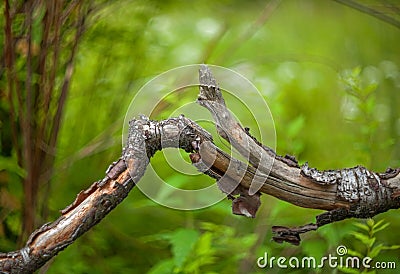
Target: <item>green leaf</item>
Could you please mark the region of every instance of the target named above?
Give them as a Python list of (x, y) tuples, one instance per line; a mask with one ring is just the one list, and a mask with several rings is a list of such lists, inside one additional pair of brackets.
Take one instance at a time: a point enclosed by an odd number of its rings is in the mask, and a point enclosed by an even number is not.
[(369, 269), (365, 269), (360, 273), (364, 274), (365, 273), (372, 274), (376, 274), (376, 270), (369, 271)]
[(168, 274), (173, 273), (174, 267), (174, 260), (170, 259), (166, 259), (168, 260), (163, 260), (159, 262), (151, 268), (149, 272), (146, 273), (148, 274)]
[(375, 222), (373, 222), (375, 221), (371, 218), (366, 221), (368, 222), (366, 222), (369, 227), (373, 227)]
[(361, 242), (367, 246), (371, 246), (374, 243), (375, 239), (376, 238), (371, 238), (364, 234), (357, 232), (352, 232), (351, 234), (357, 239), (361, 241)]
[(364, 109), (364, 110), (367, 114), (371, 114), (372, 113), (375, 111), (376, 103), (376, 98), (371, 96), (372, 97), (368, 97), (368, 98), (364, 103), (360, 105), (360, 108)]
[(369, 249), (370, 247), (371, 249), (374, 244), (376, 240), (376, 237), (372, 237), (374, 238), (370, 238), (370, 241), (368, 245)]
[(215, 252), (212, 248), (211, 244), (213, 235), (209, 232), (204, 232), (199, 239), (196, 244), (196, 255), (200, 255), (211, 254), (215, 253)]
[(351, 256), (355, 256), (361, 258), (365, 256), (360, 253), (360, 252), (350, 249), (348, 249), (347, 252), (347, 254)]
[(381, 220), (380, 220), (373, 225), (372, 228), (374, 228), (374, 229), (378, 227), (383, 223), (386, 221), (383, 219)]
[(368, 256), (372, 258), (374, 258), (382, 251), (384, 247), (383, 244), (380, 244), (378, 245), (373, 248), (372, 249), (369, 253)]
[(10, 172), (14, 173), (21, 177), (25, 177), (26, 175), (26, 171), (18, 165), (18, 163), (16, 159), (10, 157), (6, 157), (0, 156), (0, 171), (2, 170), (6, 170)]
[[(374, 226), (372, 230), (372, 233), (373, 235), (378, 232), (386, 228), (391, 224), (389, 223), (385, 223), (380, 226), (379, 226), (381, 222), (379, 223), (378, 223), (375, 225)], [(383, 221), (382, 219), (381, 221)]]
[(194, 257), (192, 261), (191, 259), (185, 266), (184, 271), (186, 273), (201, 273), (200, 269), (202, 266), (214, 264), (216, 261), (216, 257), (212, 256), (205, 255), (198, 257)]
[(172, 233), (169, 241), (172, 245), (172, 252), (174, 257), (175, 265), (180, 268), (181, 268), (187, 259), (194, 246), (194, 245), (199, 237), (199, 233), (197, 230), (189, 229), (179, 229)]
[(374, 82), (372, 83), (370, 83), (364, 90), (364, 94), (365, 96), (369, 96), (371, 93), (375, 92), (378, 86), (378, 83)]
[(354, 224), (354, 225), (361, 229), (365, 230), (367, 232), (371, 231), (370, 230), (369, 226), (368, 226), (363, 223), (357, 223), (359, 222), (355, 223)]
[(204, 232), (200, 237), (196, 243), (195, 252), (192, 253), (193, 255), (189, 261), (185, 264), (184, 271), (186, 273), (199, 273), (201, 267), (205, 265), (213, 264), (216, 259), (214, 255), (217, 251), (212, 245), (213, 234), (210, 232)]
[(372, 230), (372, 234), (374, 234), (380, 231), (385, 229), (386, 228), (390, 225), (390, 223), (386, 223), (384, 224), (380, 227), (376, 229), (374, 229)]
[(382, 245), (384, 244), (379, 244), (370, 251), (368, 255), (369, 255), (369, 257), (373, 258), (377, 257), (380, 253), (381, 251), (386, 250), (390, 250), (399, 249), (400, 247), (400, 245), (386, 246)]
[(359, 271), (356, 270), (351, 268), (340, 267), (338, 268), (341, 272), (355, 274), (359, 274)]

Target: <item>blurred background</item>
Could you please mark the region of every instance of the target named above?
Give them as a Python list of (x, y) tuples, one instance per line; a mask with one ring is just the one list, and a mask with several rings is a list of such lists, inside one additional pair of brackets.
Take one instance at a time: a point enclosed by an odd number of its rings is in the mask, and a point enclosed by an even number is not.
[[(18, 249), (33, 229), (60, 216), (59, 212), (74, 200), (77, 193), (103, 177), (109, 164), (120, 156), (124, 118), (131, 101), (144, 84), (161, 73), (182, 65), (204, 63), (227, 67), (241, 74), (254, 84), (269, 106), (276, 127), (276, 145), (277, 153), (294, 155), (301, 162), (320, 169), (334, 169), (362, 165), (381, 173), (388, 167), (400, 167), (400, 80), (399, 27), (334, 1), (301, 0), (281, 1), (119, 1), (89, 2), (69, 1), (53, 9), (65, 10), (64, 16), (52, 18), (59, 26), (46, 29), (49, 7), (37, 10), (32, 16), (23, 15), (28, 8), (19, 1), (2, 3), (2, 50), (0, 122), (0, 252)], [(360, 256), (371, 256), (377, 261), (396, 261), (399, 268), (400, 220), (397, 210), (384, 213), (371, 220), (348, 220), (332, 224), (304, 235), (300, 246), (271, 242), (271, 227), (275, 225), (296, 226), (313, 222), (321, 211), (300, 208), (266, 195), (262, 195), (262, 205), (255, 219), (231, 215), (231, 201), (224, 200), (208, 208), (190, 211), (173, 210), (159, 205), (134, 188), (126, 199), (99, 224), (54, 258), (40, 271), (50, 273), (266, 273), (255, 262), (267, 251), (269, 256), (299, 257), (336, 255), (336, 248), (342, 244)], [(177, 172), (168, 165), (165, 154), (158, 152), (151, 161), (160, 177), (171, 185), (189, 189), (215, 183), (205, 175), (188, 176)], [(165, 119), (184, 104), (196, 100), (195, 91), (175, 94), (160, 101), (152, 114), (153, 119)], [(396, 1), (362, 1), (364, 5), (398, 21), (400, 7)], [(227, 103), (247, 128), (263, 131), (228, 96)], [(291, 269), (290, 273), (339, 272), (328, 269)], [(218, 144), (229, 149), (217, 136), (211, 123), (201, 124), (212, 132)], [(189, 161), (185, 153), (174, 150), (168, 157)], [(287, 269), (273, 268), (270, 273), (289, 273)]]

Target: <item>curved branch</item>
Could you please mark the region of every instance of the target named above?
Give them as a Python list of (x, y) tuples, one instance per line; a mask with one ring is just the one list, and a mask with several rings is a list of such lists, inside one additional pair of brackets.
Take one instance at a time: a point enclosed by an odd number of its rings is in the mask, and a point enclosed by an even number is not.
[[(384, 173), (376, 173), (360, 166), (341, 170), (321, 171), (309, 167), (307, 163), (300, 167), (294, 157), (286, 155), (285, 157), (278, 156), (273, 150), (263, 145), (253, 137), (236, 121), (227, 108), (216, 80), (207, 66), (202, 65), (199, 72), (200, 92), (198, 99), (198, 103), (208, 109), (216, 122), (218, 133), (231, 144), (238, 152), (244, 156), (255, 169), (246, 168), (246, 172), (252, 173), (247, 183), (240, 182), (248, 189), (246, 195), (252, 196), (257, 190), (299, 206), (318, 209), (324, 209), (329, 211), (317, 217), (316, 226), (310, 225), (292, 229), (280, 227), (272, 231), (277, 235), (273, 238), (279, 242), (286, 241), (296, 244), (300, 242), (300, 234), (317, 228), (323, 225), (348, 218), (367, 218), (391, 209), (396, 209), (400, 207), (400, 169), (389, 169)], [(263, 181), (250, 179), (255, 174), (266, 179)]]
[[(248, 157), (250, 165), (231, 157), (213, 144), (211, 135), (194, 122), (182, 116), (161, 121), (152, 121), (145, 117), (130, 121), (128, 140), (121, 157), (107, 169), (105, 178), (92, 184), (88, 189), (79, 193), (73, 203), (62, 211), (60, 217), (52, 223), (45, 224), (32, 233), (24, 248), (20, 250), (7, 253), (0, 253), (0, 270), (4, 273), (31, 273), (39, 268), (99, 222), (124, 199), (143, 175), (150, 159), (156, 151), (168, 147), (179, 147), (189, 153), (191, 161), (198, 169), (217, 180), (220, 188), (233, 201), (232, 208), (233, 213), (255, 218), (262, 192), (302, 207), (323, 209), (328, 211), (316, 217), (316, 223), (293, 228), (273, 226), (274, 235), (273, 239), (278, 242), (286, 241), (295, 244), (300, 244), (300, 234), (316, 229), (320, 226), (347, 218), (358, 217), (362, 218), (370, 217), (393, 208), (400, 208), (400, 169), (389, 169), (384, 173), (374, 173), (362, 167), (332, 171), (321, 171), (311, 168), (306, 164), (300, 167), (292, 156), (278, 157), (273, 150), (261, 144), (236, 122), (227, 109), (221, 93), (210, 71), (205, 65), (200, 68), (200, 88), (199, 103), (211, 111), (216, 121), (219, 134), (230, 142), (243, 155)], [(255, 191), (253, 185), (259, 186)]]

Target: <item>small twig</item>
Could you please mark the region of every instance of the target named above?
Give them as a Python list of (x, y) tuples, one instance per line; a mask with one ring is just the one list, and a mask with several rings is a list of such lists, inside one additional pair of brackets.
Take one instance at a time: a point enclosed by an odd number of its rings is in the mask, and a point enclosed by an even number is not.
[(398, 28), (400, 28), (400, 21), (397, 20), (378, 11), (378, 10), (370, 8), (368, 6), (360, 4), (352, 0), (333, 0), (335, 1), (342, 4), (357, 10), (361, 12), (372, 16), (382, 21), (394, 26)]
[(301, 234), (311, 231), (317, 230), (318, 226), (315, 224), (308, 224), (302, 226), (290, 228), (281, 226), (273, 226), (272, 229), (273, 235), (274, 233), (273, 240), (276, 242), (281, 243), (286, 242), (290, 243), (294, 245), (299, 245), (301, 240), (300, 235)]

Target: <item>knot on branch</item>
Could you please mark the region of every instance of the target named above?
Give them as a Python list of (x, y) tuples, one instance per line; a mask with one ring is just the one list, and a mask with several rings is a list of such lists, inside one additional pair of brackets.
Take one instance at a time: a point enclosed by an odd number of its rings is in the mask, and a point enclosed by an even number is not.
[(134, 119), (129, 122), (129, 131), (127, 143), (124, 149), (123, 154), (124, 158), (135, 158), (131, 156), (143, 153), (144, 149), (148, 158), (150, 158), (158, 151), (168, 147), (175, 147), (184, 149), (187, 152), (194, 152), (194, 147), (193, 142), (212, 141), (212, 137), (209, 133), (194, 122), (181, 115), (178, 117), (160, 121), (149, 120), (148, 117), (142, 116), (138, 119)]
[(339, 170), (320, 171), (314, 168), (310, 168), (306, 162), (301, 168), (301, 174), (306, 177), (319, 184), (326, 185), (337, 184), (337, 199), (351, 203), (347, 217), (352, 217), (365, 218), (373, 216), (379, 213), (398, 206), (398, 202), (394, 201), (392, 196), (393, 190), (382, 181), (382, 178), (390, 178), (397, 175), (399, 171), (393, 170), (389, 170), (389, 172), (384, 174), (379, 174), (372, 172), (361, 166)]

